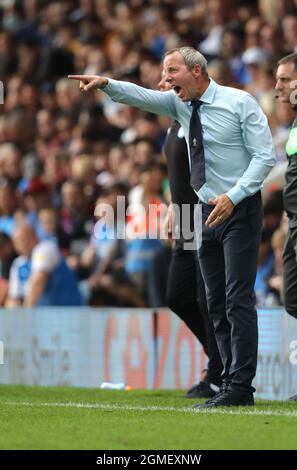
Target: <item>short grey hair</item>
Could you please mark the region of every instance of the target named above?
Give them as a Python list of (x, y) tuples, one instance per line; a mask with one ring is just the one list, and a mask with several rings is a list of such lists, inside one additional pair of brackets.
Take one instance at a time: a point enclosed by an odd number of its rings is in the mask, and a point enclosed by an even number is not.
[(205, 57), (199, 51), (192, 47), (182, 47), (178, 48), (175, 48), (170, 50), (165, 53), (165, 57), (174, 53), (175, 52), (179, 52), (182, 56), (186, 65), (189, 69), (190, 70), (192, 70), (195, 65), (198, 64), (201, 66), (202, 74), (206, 77), (208, 78), (207, 63), (207, 61)]

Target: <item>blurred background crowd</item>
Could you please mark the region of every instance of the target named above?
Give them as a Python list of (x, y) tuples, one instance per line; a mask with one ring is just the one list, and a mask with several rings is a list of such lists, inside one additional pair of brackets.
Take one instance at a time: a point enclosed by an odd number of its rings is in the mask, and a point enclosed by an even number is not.
[[(297, 50), (297, 0), (70, 0), (58, 1), (36, 0), (0, 0), (0, 77), (4, 90), (3, 102), (0, 106), (0, 256), (1, 262), (0, 305), (23, 304), (26, 293), (16, 284), (28, 281), (32, 274), (28, 265), (14, 265), (16, 256), (29, 257), (36, 244), (46, 240), (55, 243), (71, 271), (75, 272), (82, 303), (91, 305), (154, 306), (164, 305), (167, 270), (170, 259), (170, 246), (163, 241), (146, 236), (132, 239), (117, 238), (113, 232), (125, 229), (105, 221), (104, 225), (97, 222), (94, 208), (107, 202), (117, 211), (117, 196), (124, 196), (126, 205), (159, 206), (170, 201), (165, 159), (162, 150), (170, 120), (115, 103), (102, 92), (80, 93), (78, 83), (67, 79), (67, 75), (74, 73), (106, 75), (117, 79), (131, 81), (152, 89), (157, 89), (161, 74), (163, 54), (166, 50), (184, 45), (196, 46), (207, 58), (210, 76), (220, 84), (244, 89), (254, 95), (268, 117), (273, 136), (278, 161), (264, 186), (264, 223), (259, 257), (256, 291), (259, 306), (282, 305), (282, 269), (281, 256), (287, 229), (281, 195), (286, 165), (285, 145), (294, 116), (289, 106), (276, 102), (274, 89), (276, 64), (281, 57)], [(53, 256), (50, 250), (44, 254), (43, 269), (53, 270), (50, 260)], [(23, 230), (21, 247), (17, 224), (31, 225), (33, 230)], [(133, 210), (124, 223), (135, 217)]]

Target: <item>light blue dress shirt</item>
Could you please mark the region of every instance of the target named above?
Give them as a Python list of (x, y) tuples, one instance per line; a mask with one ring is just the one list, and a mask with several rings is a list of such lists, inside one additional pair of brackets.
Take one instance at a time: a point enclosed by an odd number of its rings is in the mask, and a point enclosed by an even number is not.
[[(199, 113), (202, 126), (206, 169), (206, 182), (197, 193), (200, 200), (207, 204), (209, 199), (221, 194), (226, 193), (235, 205), (247, 197), (251, 196), (261, 189), (264, 180), (276, 162), (271, 133), (265, 116), (255, 99), (245, 91), (219, 85), (211, 79), (210, 84), (200, 99), (204, 103), (200, 106)], [(108, 83), (103, 89), (113, 100), (133, 106), (149, 112), (168, 116), (180, 123), (183, 128), (189, 151), (189, 126), (192, 109), (191, 103), (181, 101), (174, 91), (162, 92), (150, 90), (131, 83), (109, 79)]]

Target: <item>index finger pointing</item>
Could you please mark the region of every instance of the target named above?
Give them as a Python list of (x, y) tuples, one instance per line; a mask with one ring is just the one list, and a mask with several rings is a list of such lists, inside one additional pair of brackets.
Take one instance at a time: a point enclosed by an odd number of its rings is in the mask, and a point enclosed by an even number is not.
[(87, 77), (83, 75), (68, 75), (68, 78), (71, 79), (82, 81), (88, 80), (87, 79)]

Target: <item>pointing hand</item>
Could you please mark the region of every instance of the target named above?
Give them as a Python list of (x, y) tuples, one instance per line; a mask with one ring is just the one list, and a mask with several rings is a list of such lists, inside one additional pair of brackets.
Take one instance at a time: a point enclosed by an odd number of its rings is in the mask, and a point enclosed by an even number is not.
[(79, 82), (79, 87), (81, 91), (87, 91), (96, 88), (103, 88), (108, 83), (108, 79), (105, 77), (94, 75), (68, 75), (68, 78), (74, 80), (78, 80)]

